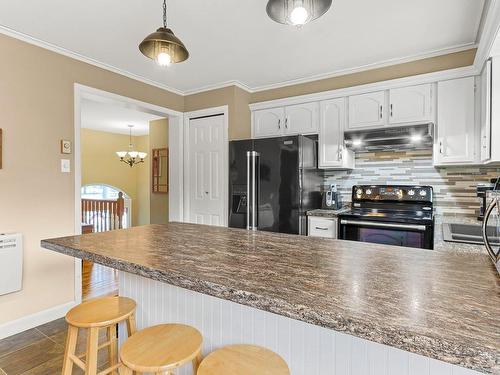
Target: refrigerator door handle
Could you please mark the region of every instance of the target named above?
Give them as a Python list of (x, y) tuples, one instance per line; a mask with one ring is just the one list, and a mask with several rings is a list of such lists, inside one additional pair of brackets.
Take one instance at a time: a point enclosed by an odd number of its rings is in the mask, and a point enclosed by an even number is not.
[(246, 229), (249, 230), (251, 229), (250, 216), (250, 212), (251, 206), (250, 201), (251, 203), (250, 194), (250, 186), (251, 182), (250, 178), (251, 158), (251, 151), (247, 151), (247, 197), (246, 218)]
[(257, 230), (257, 166), (258, 158), (259, 154), (254, 151), (247, 151), (247, 203), (248, 201), (247, 210), (247, 230)]

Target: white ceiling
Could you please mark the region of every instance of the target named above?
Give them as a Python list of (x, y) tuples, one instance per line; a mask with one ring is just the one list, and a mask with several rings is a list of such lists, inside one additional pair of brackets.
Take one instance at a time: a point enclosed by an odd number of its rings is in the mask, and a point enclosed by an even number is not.
[(435, 53), (440, 53), (475, 44), (485, 0), (333, 0), (333, 6), (326, 15), (300, 29), (275, 23), (268, 18), (265, 9), (268, 0), (167, 0), (169, 24), (189, 49), (190, 57), (186, 62), (161, 69), (139, 53), (137, 46), (144, 37), (161, 25), (161, 0), (43, 0), (0, 0), (0, 25), (46, 42), (176, 91), (186, 93), (235, 81), (255, 90), (296, 81), (329, 75), (357, 68), (373, 66)]
[(81, 123), (83, 128), (121, 134), (129, 134), (128, 124), (134, 125), (132, 132), (133, 136), (149, 135), (149, 121), (162, 118), (162, 117), (115, 105), (84, 99), (81, 105)]

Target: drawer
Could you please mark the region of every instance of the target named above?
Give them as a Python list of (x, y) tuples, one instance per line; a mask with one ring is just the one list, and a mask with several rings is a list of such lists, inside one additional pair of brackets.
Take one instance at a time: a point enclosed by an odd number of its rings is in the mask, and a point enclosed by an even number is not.
[(318, 237), (333, 238), (337, 238), (337, 218), (327, 218), (310, 216), (308, 219), (308, 236)]

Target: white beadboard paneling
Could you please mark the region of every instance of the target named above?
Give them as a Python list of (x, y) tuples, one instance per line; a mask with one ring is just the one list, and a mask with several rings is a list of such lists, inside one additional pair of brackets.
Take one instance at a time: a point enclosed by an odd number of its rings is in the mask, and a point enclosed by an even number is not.
[[(262, 346), (274, 351), (283, 357), (290, 367), (292, 375), (480, 375), (477, 372), (373, 342), (296, 320), (166, 284), (124, 272), (120, 272), (120, 295), (129, 297), (137, 301), (137, 327), (141, 329), (155, 324), (173, 322), (188, 324), (200, 330), (204, 337), (204, 355), (225, 345), (243, 343), (248, 343)], [(192, 375), (191, 366), (185, 366), (177, 371), (176, 375)], [(120, 344), (125, 336), (124, 327), (120, 327)]]

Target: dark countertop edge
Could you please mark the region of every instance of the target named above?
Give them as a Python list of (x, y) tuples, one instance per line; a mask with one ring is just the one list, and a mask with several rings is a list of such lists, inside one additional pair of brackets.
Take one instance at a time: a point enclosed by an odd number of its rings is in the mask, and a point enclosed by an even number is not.
[[(431, 337), (405, 330), (400, 327), (384, 327), (384, 330), (394, 332), (398, 340), (391, 339), (391, 335), (384, 334), (385, 339), (380, 335), (373, 334), (373, 329), (367, 323), (336, 315), (326, 319), (317, 313), (305, 310), (303, 306), (292, 305), (284, 300), (274, 299), (250, 292), (236, 290), (228, 286), (217, 284), (172, 272), (164, 272), (137, 264), (91, 253), (69, 247), (51, 243), (49, 239), (41, 241), (41, 247), (66, 255), (94, 262), (111, 268), (193, 291), (272, 313), (353, 336), (413, 353), (485, 373), (492, 373), (497, 356), (495, 349), (467, 347), (467, 355), (458, 355), (457, 352), (464, 352), (463, 344), (458, 344), (444, 340), (441, 338)], [(442, 351), (442, 356), (435, 355), (433, 350), (426, 352), (426, 347), (439, 347)], [(477, 366), (485, 362), (485, 358), (489, 358), (487, 362), (492, 363), (491, 367)], [(477, 357), (483, 360), (471, 360)]]

